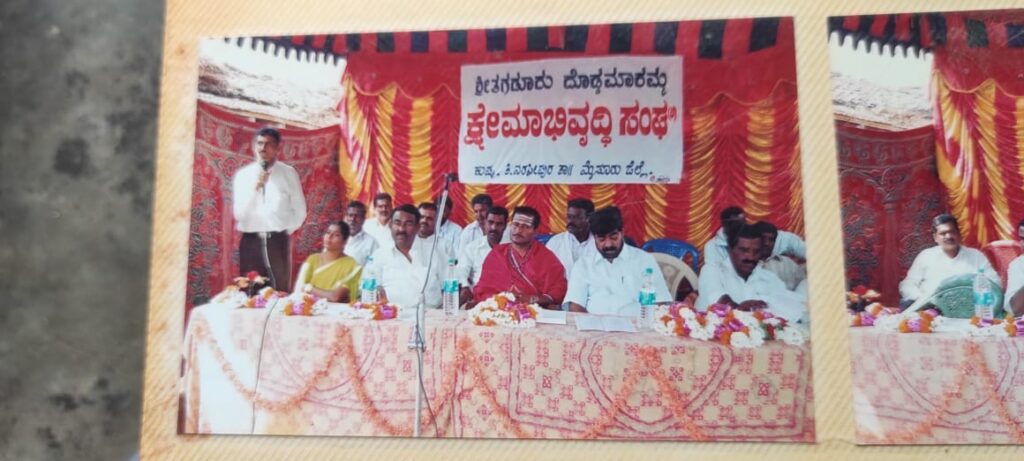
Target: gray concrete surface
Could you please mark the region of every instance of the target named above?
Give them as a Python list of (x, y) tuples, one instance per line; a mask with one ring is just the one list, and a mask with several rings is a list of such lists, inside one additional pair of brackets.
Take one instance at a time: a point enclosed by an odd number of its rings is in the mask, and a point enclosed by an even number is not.
[(125, 460), (137, 450), (141, 400), (148, 260), (158, 88), (163, 28), (163, 1), (96, 0), (72, 3), (59, 0), (0, 0), (0, 298), (0, 460), (79, 459)]

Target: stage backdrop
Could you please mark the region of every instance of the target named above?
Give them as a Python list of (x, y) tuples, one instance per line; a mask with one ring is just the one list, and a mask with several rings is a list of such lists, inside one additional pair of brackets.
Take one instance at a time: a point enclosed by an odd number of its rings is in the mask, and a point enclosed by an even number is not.
[(741, 205), (752, 219), (769, 219), (781, 228), (803, 234), (803, 215), (798, 138), (797, 96), (792, 21), (786, 18), (748, 19), (505, 29), (360, 34), (259, 38), (251, 46), (267, 48), (271, 44), (298, 50), (300, 57), (318, 53), (346, 57), (345, 96), (339, 107), (343, 115), (340, 166), (347, 198), (368, 201), (379, 191), (390, 192), (400, 204), (431, 200), (443, 186), (442, 173), (457, 171), (461, 65), (557, 58), (613, 56), (683, 56), (683, 99), (686, 111), (675, 121), (682, 124), (685, 157), (680, 184), (620, 184), (480, 185), (454, 184), (453, 220), (463, 225), (471, 214), (469, 198), (486, 191), (500, 204), (511, 206), (527, 204), (539, 209), (544, 217), (541, 232), (561, 232), (565, 226), (565, 203), (572, 197), (590, 197), (598, 207), (616, 203), (624, 210), (627, 235), (640, 242), (664, 236), (685, 240), (702, 247), (718, 226), (718, 212), (729, 205)]
[(1024, 79), (1019, 77), (1024, 62), (1024, 10), (844, 17), (831, 18), (829, 27), (845, 39), (866, 40), (881, 44), (893, 45), (892, 50), (919, 52), (924, 49), (934, 53), (933, 97), (936, 167), (948, 200), (943, 207), (957, 217), (966, 245), (978, 247), (995, 240), (1015, 239), (1017, 224), (1024, 216)]
[[(197, 114), (186, 301), (188, 309), (203, 303), (226, 286), (238, 273), (238, 244), (241, 234), (236, 231), (232, 208), (231, 186), (234, 173), (241, 167), (253, 161), (252, 138), (263, 125), (199, 100)], [(314, 130), (281, 129), (282, 145), (279, 159), (295, 168), (300, 177), (307, 206), (307, 216), (303, 226), (290, 236), (293, 280), (298, 268), (309, 254), (320, 249), (322, 232), (328, 222), (342, 218), (342, 186), (338, 175), (337, 152), (339, 133), (337, 126)]]
[(936, 173), (933, 129), (929, 126), (907, 131), (893, 132), (863, 128), (846, 122), (836, 121), (836, 130), (840, 180), (847, 279), (850, 286), (863, 285), (877, 290), (883, 294), (883, 303), (895, 306), (899, 300), (898, 285), (920, 250), (934, 245), (930, 230), (931, 218), (945, 210), (942, 187)]

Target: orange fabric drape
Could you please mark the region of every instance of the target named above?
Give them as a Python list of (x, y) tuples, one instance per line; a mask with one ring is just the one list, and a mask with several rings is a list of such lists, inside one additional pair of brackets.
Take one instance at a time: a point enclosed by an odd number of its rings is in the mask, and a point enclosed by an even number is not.
[[(598, 207), (614, 204), (623, 209), (627, 234), (639, 243), (663, 236), (687, 241), (701, 247), (718, 227), (718, 212), (729, 205), (740, 205), (752, 219), (767, 219), (783, 229), (803, 234), (803, 215), (798, 136), (797, 92), (795, 82), (782, 80), (762, 100), (742, 101), (723, 91), (699, 107), (688, 108), (684, 120), (684, 169), (682, 183), (667, 185), (607, 184), (601, 185), (454, 185), (451, 192), (455, 205), (451, 219), (463, 225), (472, 216), (469, 201), (476, 193), (487, 192), (500, 204), (510, 207), (526, 204), (538, 209), (544, 217), (541, 232), (563, 232), (566, 200), (577, 197), (591, 198)], [(394, 83), (371, 92), (363, 89), (348, 75), (343, 82), (345, 96), (341, 104), (343, 115), (340, 167), (348, 198), (369, 202), (379, 190), (392, 194), (398, 203), (415, 203), (437, 195), (443, 184), (442, 172), (457, 171), (458, 97), (445, 85), (424, 96), (409, 96)]]
[(1024, 143), (1024, 95), (1011, 94), (993, 79), (989, 79), (972, 88), (958, 88), (946, 75), (940, 67), (933, 75), (933, 89), (936, 114), (936, 161), (939, 177), (947, 193), (950, 212), (957, 218), (966, 244), (973, 246), (981, 246), (995, 240), (1015, 238), (1017, 224), (1024, 215)]

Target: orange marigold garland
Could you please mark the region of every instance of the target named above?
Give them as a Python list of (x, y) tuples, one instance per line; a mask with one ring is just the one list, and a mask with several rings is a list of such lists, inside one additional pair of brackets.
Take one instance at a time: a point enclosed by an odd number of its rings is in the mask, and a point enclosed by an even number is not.
[(397, 318), (399, 310), (398, 306), (391, 304), (382, 302), (374, 303), (367, 303), (357, 302), (349, 306), (356, 311), (351, 317), (358, 318), (365, 318), (371, 320), (388, 320)]
[(326, 311), (327, 303), (326, 299), (310, 293), (297, 293), (286, 298), (281, 309), (282, 314), (286, 316), (308, 316), (319, 315)]
[(494, 326), (499, 325), (509, 327), (536, 327), (537, 310), (541, 308), (535, 304), (517, 302), (514, 294), (507, 292), (502, 292), (480, 302), (469, 312), (469, 317), (476, 326)]
[(927, 310), (918, 311), (916, 316), (912, 315), (904, 318), (899, 322), (898, 329), (901, 333), (932, 333), (932, 324), (939, 315), (938, 311), (934, 309), (925, 309)]
[(743, 348), (758, 347), (763, 345), (765, 340), (779, 340), (792, 345), (801, 345), (809, 339), (809, 333), (801, 326), (787, 322), (784, 318), (776, 317), (765, 309), (751, 312), (736, 309), (726, 304), (714, 304), (708, 307), (707, 312), (698, 312), (686, 303), (674, 303), (667, 306), (659, 306), (655, 312), (655, 318), (660, 319), (654, 326), (655, 331), (668, 335), (681, 336), (704, 341), (714, 340), (728, 346)]

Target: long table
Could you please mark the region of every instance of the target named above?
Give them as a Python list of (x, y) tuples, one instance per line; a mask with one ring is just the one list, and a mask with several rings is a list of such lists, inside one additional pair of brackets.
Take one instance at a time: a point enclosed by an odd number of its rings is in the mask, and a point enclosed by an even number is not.
[[(714, 343), (647, 333), (578, 332), (571, 313), (567, 325), (541, 325), (528, 329), (475, 326), (465, 318), (446, 322), (437, 311), (428, 313), (423, 383), (428, 397), (422, 421), (423, 435), (450, 437), (667, 440), (814, 441), (814, 419), (810, 348), (771, 342), (757, 349), (738, 349)], [(324, 316), (288, 317), (263, 309), (240, 309), (208, 304), (193, 310), (184, 341), (185, 370), (182, 379), (185, 433), (301, 435), (408, 436), (413, 432), (416, 356), (407, 346), (414, 324), (402, 320), (364, 321), (342, 319), (334, 308)]]
[(869, 444), (903, 443), (929, 444), (1024, 443), (1024, 338), (967, 338), (953, 333), (904, 334), (871, 328), (850, 328), (850, 334), (855, 410), (858, 442)]

